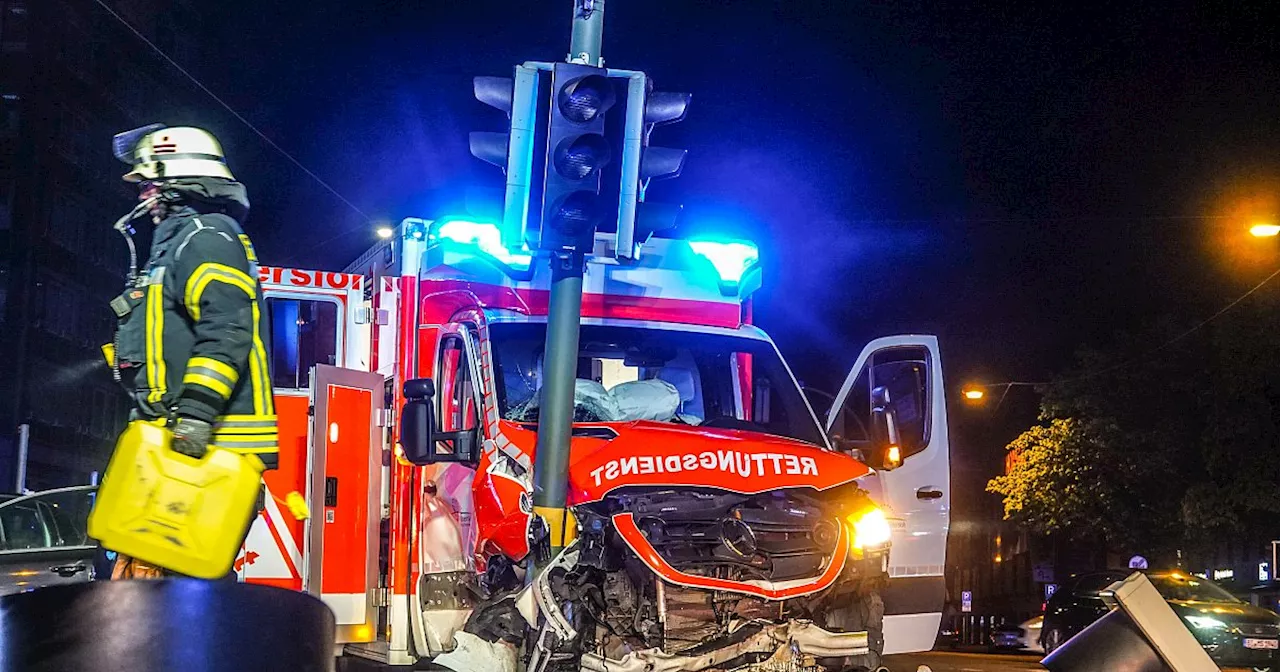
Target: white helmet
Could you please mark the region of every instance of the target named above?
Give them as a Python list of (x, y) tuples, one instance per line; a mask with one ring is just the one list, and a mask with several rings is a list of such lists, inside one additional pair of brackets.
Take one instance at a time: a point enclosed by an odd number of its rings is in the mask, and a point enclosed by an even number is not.
[(227, 166), (221, 145), (213, 135), (202, 129), (191, 127), (178, 127), (168, 128), (161, 124), (153, 124), (115, 135), (113, 142), (113, 151), (117, 159), (134, 167), (123, 179), (130, 182), (179, 178), (202, 177), (234, 178)]

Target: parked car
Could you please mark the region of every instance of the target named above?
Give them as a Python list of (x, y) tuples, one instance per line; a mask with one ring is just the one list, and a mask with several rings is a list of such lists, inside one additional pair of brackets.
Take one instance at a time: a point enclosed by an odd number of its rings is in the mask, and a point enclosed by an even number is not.
[(23, 496), (11, 496), (0, 502), (0, 595), (22, 592), (45, 586), (92, 581), (95, 575), (94, 565), (98, 551), (98, 544), (87, 536), (87, 521), (97, 486), (76, 486), (45, 491)]
[(1041, 634), (1044, 617), (1040, 615), (1026, 621), (1019, 626), (1022, 633), (1020, 641), (1022, 651), (1040, 653), (1044, 652), (1041, 642)]
[(1017, 625), (1005, 625), (999, 626), (993, 630), (990, 636), (990, 647), (998, 651), (1019, 651), (1042, 652), (1043, 650), (1040, 644), (1040, 639), (1043, 616), (1037, 616)]
[[(1280, 661), (1280, 615), (1240, 600), (1209, 580), (1172, 570), (1144, 572), (1214, 661), (1220, 665), (1244, 667), (1268, 667)], [(1101, 597), (1107, 587), (1129, 575), (1131, 571), (1116, 570), (1086, 574), (1063, 584), (1049, 600), (1042, 629), (1041, 640), (1046, 652), (1051, 652), (1110, 610)]]

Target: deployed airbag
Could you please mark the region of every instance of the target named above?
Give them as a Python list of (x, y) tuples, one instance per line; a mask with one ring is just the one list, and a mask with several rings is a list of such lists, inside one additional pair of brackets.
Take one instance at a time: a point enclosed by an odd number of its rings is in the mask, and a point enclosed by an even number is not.
[(667, 381), (656, 379), (632, 381), (619, 384), (609, 390), (609, 394), (614, 400), (620, 421), (646, 420), (668, 422), (674, 418), (681, 401), (680, 395), (676, 387)]

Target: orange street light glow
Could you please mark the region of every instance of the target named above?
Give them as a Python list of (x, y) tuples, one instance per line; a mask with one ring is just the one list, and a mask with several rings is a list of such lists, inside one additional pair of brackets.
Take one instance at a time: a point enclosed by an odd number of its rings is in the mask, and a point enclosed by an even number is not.
[(1280, 234), (1280, 225), (1264, 223), (1258, 223), (1251, 227), (1250, 230), (1251, 235), (1258, 237), (1274, 237)]
[(965, 399), (972, 401), (977, 401), (981, 400), (985, 397), (985, 393), (982, 389), (974, 388), (970, 388), (963, 391)]

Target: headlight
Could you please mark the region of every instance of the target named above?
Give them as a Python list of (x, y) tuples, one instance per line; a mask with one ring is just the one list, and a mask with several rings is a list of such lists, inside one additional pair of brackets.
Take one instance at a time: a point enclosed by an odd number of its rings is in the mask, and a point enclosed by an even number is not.
[(1215, 618), (1204, 616), (1198, 616), (1190, 615), (1183, 618), (1196, 629), (1208, 630), (1217, 629), (1225, 629), (1228, 627), (1226, 623)]
[(890, 541), (891, 533), (891, 528), (882, 510), (873, 507), (867, 511), (851, 515), (847, 518), (854, 528), (853, 548), (860, 549), (882, 545)]

